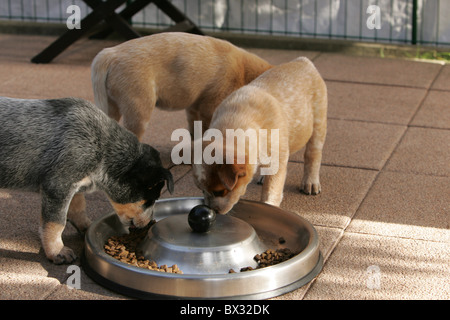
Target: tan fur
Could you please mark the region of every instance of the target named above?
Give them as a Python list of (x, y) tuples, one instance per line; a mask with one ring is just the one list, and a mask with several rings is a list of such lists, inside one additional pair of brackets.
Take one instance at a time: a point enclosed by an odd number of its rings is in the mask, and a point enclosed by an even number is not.
[(41, 223), (40, 234), (41, 239), (44, 251), (48, 259), (52, 260), (56, 264), (66, 263), (69, 256), (73, 261), (76, 257), (71, 248), (64, 246), (61, 236), (65, 226), (58, 223), (49, 222), (44, 224)]
[(72, 199), (69, 207), (67, 215), (67, 219), (77, 228), (79, 232), (83, 232), (87, 230), (92, 221), (87, 217), (86, 212), (86, 203), (84, 195), (80, 193), (76, 193)]
[(145, 201), (140, 201), (135, 203), (123, 204), (116, 203), (110, 199), (110, 201), (115, 211), (124, 225), (129, 224), (131, 220), (135, 226), (139, 228), (145, 227), (151, 220), (151, 211), (147, 210), (144, 210), (142, 206), (144, 205)]
[(115, 47), (102, 50), (95, 58), (92, 65), (92, 80), (96, 104), (107, 114), (118, 121), (123, 117), (124, 126), (137, 135), (141, 139), (154, 107), (170, 111), (186, 109), (188, 123), (191, 134), (193, 133), (193, 122), (197, 120), (202, 121), (204, 129), (208, 128), (212, 116), (216, 108), (230, 93), (248, 83), (270, 68), (270, 64), (255, 55), (234, 46), (228, 42), (210, 37), (175, 32), (157, 34), (128, 41)]
[[(312, 63), (307, 58), (299, 58), (291, 62), (270, 69), (249, 84), (236, 91), (226, 98), (217, 109), (211, 121), (211, 128), (219, 129), (225, 137), (225, 129), (255, 129), (257, 133), (259, 129), (279, 129), (278, 153), (279, 168), (276, 174), (265, 176), (261, 197), (261, 201), (274, 205), (279, 206), (282, 200), (284, 186), (289, 155), (306, 146), (305, 154), (304, 175), (300, 185), (301, 190), (307, 194), (318, 194), (321, 190), (319, 179), (319, 174), (322, 152), (326, 134), (327, 94), (326, 85)], [(218, 175), (217, 165), (194, 165), (194, 175), (197, 186), (204, 191), (206, 203), (211, 206), (220, 213), (227, 213), (245, 192), (248, 184), (252, 179), (257, 167), (262, 166), (259, 158), (257, 164), (249, 164), (249, 155), (259, 150), (249, 150), (247, 145), (245, 169), (239, 169), (239, 164), (224, 164), (232, 169), (220, 169), (229, 174), (227, 181), (237, 180), (231, 190)], [(221, 190), (228, 189), (224, 196), (214, 196)], [(224, 159), (228, 149), (224, 141)], [(270, 138), (267, 142), (270, 151)]]

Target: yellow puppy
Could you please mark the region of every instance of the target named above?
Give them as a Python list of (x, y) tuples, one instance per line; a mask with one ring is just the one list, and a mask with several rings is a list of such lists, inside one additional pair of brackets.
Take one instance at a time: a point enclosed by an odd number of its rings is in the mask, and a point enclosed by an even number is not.
[(271, 67), (269, 63), (258, 57), (225, 41), (205, 36), (174, 32), (157, 34), (131, 40), (117, 46), (103, 50), (97, 55), (92, 64), (92, 81), (96, 105), (118, 122), (123, 115), (124, 126), (137, 135), (141, 139), (155, 105), (162, 109), (170, 111), (186, 109), (189, 129), (192, 135), (194, 120), (202, 121), (204, 129), (208, 128), (210, 120), (216, 108), (230, 93), (248, 83)]
[[(205, 202), (221, 214), (228, 212), (245, 192), (257, 169), (274, 169), (264, 179), (261, 201), (277, 206), (281, 204), (289, 155), (306, 146), (305, 155), (304, 174), (300, 187), (305, 194), (318, 194), (321, 190), (319, 175), (323, 147), (326, 135), (327, 119), (327, 91), (325, 83), (312, 63), (307, 58), (299, 58), (291, 62), (270, 69), (249, 84), (235, 91), (224, 100), (216, 110), (211, 121), (210, 128), (221, 132), (224, 138), (231, 129), (241, 129), (256, 136), (257, 144), (246, 143), (243, 161), (239, 161), (237, 142), (223, 140), (223, 159), (222, 164), (216, 162), (211, 164), (194, 164), (193, 169), (196, 184), (204, 192)], [(262, 151), (264, 144), (270, 152)], [(251, 140), (253, 135), (248, 134), (246, 139)], [(278, 134), (274, 140), (272, 133)], [(216, 145), (215, 156), (219, 150)]]

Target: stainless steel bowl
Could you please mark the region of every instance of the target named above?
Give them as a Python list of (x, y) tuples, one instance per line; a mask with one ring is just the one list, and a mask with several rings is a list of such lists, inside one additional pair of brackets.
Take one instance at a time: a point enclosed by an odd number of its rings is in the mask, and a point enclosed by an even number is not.
[(170, 266), (175, 264), (180, 267), (184, 274), (226, 274), (231, 269), (239, 271), (243, 267), (249, 266), (255, 268), (257, 264), (253, 257), (267, 249), (259, 239), (253, 227), (241, 219), (227, 215), (218, 215), (214, 226), (207, 232), (203, 233), (193, 232), (188, 223), (188, 214), (181, 214), (168, 217), (155, 224), (149, 231), (147, 236), (141, 244), (139, 248), (145, 258), (155, 261), (160, 265), (166, 265)]
[[(157, 222), (150, 230), (148, 235), (141, 245), (144, 255), (160, 264), (172, 265), (176, 263), (183, 274), (166, 273), (139, 268), (116, 260), (105, 253), (103, 247), (109, 237), (126, 233), (117, 216), (112, 213), (93, 223), (86, 233), (84, 257), (82, 263), (87, 274), (102, 285), (123, 294), (140, 298), (226, 299), (263, 299), (273, 297), (297, 289), (310, 281), (320, 272), (323, 262), (319, 249), (319, 239), (316, 231), (310, 223), (299, 216), (276, 207), (253, 201), (241, 200), (227, 216), (217, 216), (216, 224), (210, 232), (201, 234), (191, 232), (187, 220), (187, 213), (195, 206), (203, 203), (203, 198), (176, 198), (156, 201), (154, 217)], [(231, 268), (237, 271), (242, 267), (255, 266), (254, 255), (268, 249), (286, 248), (299, 253), (291, 259), (273, 266), (244, 272), (228, 273)], [(284, 243), (280, 243), (279, 237), (283, 237)]]

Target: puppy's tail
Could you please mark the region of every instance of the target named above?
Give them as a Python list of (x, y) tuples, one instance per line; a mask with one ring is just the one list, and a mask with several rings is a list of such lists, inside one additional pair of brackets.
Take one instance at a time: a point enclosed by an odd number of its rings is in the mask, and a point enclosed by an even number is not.
[(112, 50), (108, 48), (102, 50), (94, 59), (91, 66), (91, 79), (92, 83), (95, 102), (98, 108), (110, 116), (108, 100), (107, 85), (107, 79), (111, 64), (111, 55), (110, 50)]

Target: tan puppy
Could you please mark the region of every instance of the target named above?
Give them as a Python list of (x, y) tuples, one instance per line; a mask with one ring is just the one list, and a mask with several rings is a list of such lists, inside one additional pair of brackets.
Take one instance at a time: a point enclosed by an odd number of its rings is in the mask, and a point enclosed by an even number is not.
[[(321, 190), (319, 175), (323, 145), (326, 137), (327, 117), (327, 91), (325, 83), (312, 63), (307, 58), (299, 58), (291, 62), (272, 68), (247, 85), (236, 91), (226, 98), (216, 110), (211, 121), (210, 128), (218, 129), (225, 138), (227, 129), (239, 129), (256, 132), (258, 143), (252, 147), (247, 143), (245, 149), (245, 163), (237, 164), (238, 150), (235, 142), (223, 140), (223, 164), (194, 164), (193, 169), (195, 183), (205, 194), (205, 202), (218, 212), (223, 214), (229, 211), (244, 193), (257, 170), (269, 167), (275, 168), (274, 174), (265, 175), (261, 201), (277, 206), (281, 204), (289, 155), (306, 146), (305, 154), (304, 175), (300, 185), (301, 190), (307, 194), (318, 194)], [(264, 153), (261, 143), (266, 143), (270, 152)], [(271, 132), (278, 132), (278, 139), (272, 139)], [(261, 129), (266, 129), (267, 135), (263, 137)], [(266, 154), (272, 156), (268, 163)], [(225, 160), (234, 158), (234, 163)], [(230, 155), (230, 146), (234, 149)], [(256, 161), (250, 161), (253, 156)]]
[(212, 116), (216, 108), (230, 93), (248, 83), (271, 67), (269, 63), (258, 57), (225, 41), (205, 36), (174, 32), (157, 34), (128, 41), (115, 47), (102, 50), (95, 58), (92, 64), (92, 81), (96, 105), (111, 117), (118, 121), (123, 116), (124, 126), (141, 138), (155, 106), (170, 111), (186, 109), (189, 131), (193, 134), (193, 120), (203, 121), (203, 129), (208, 128)]

